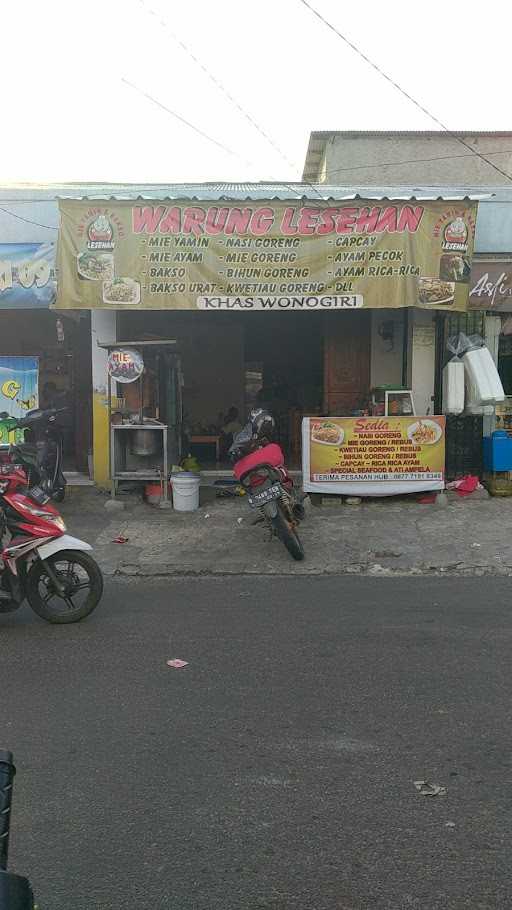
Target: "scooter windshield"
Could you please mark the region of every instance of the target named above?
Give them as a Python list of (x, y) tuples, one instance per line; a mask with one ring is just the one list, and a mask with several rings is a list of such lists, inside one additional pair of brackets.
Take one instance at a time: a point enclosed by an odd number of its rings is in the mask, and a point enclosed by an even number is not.
[(239, 432), (234, 435), (233, 440), (233, 447), (238, 447), (242, 445), (246, 444), (252, 440), (253, 434), (251, 422), (247, 422), (244, 426)]

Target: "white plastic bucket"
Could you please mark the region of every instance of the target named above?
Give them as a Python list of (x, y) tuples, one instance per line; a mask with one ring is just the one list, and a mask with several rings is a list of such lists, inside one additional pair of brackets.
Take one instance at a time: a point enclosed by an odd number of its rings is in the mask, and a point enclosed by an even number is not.
[(199, 507), (199, 497), (200, 479), (199, 475), (189, 472), (180, 472), (171, 475), (171, 479), (173, 498), (173, 506), (176, 511), (196, 511)]

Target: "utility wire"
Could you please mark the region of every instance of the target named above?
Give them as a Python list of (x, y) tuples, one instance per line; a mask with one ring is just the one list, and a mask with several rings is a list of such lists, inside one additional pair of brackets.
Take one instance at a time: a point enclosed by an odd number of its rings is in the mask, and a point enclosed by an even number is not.
[[(257, 170), (255, 163), (250, 161), (231, 149), (221, 143), (168, 107), (156, 98), (122, 76), (121, 81), (150, 101), (174, 117), (197, 133), (229, 154), (241, 160), (245, 164)], [(300, 199), (301, 197), (293, 185), (280, 180), (281, 185), (285, 186)], [(324, 203), (326, 199), (312, 183), (303, 182), (310, 187)]]
[(230, 155), (243, 161), (244, 164), (253, 168), (257, 167), (254, 163), (244, 158), (239, 154), (208, 134), (154, 97), (135, 84), (131, 82), (124, 77), (121, 77), (121, 81), (135, 91), (185, 125), (206, 140)]
[[(193, 61), (208, 77), (236, 109), (263, 137), (280, 156), (289, 167), (296, 168), (277, 144), (265, 131), (246, 109), (233, 97), (229, 91), (223, 84), (183, 41), (172, 30), (166, 20), (161, 17), (159, 13), (147, 6), (144, 0), (139, 0), (141, 7), (152, 16), (157, 19), (162, 27), (169, 31), (173, 39), (187, 54)], [(309, 186), (322, 201), (325, 201), (323, 196), (315, 186), (307, 181), (301, 181)], [(295, 193), (295, 189), (283, 181), (279, 181)]]
[[(408, 164), (425, 163), (446, 160), (451, 160), (469, 157), (473, 157), (474, 153), (467, 154), (441, 156), (426, 158), (422, 158), (412, 159), (394, 162), (382, 162), (373, 164), (359, 165), (337, 168), (329, 171), (330, 174), (338, 173), (348, 171), (375, 168), (380, 168), (394, 166), (399, 166)], [(488, 152), (487, 155), (512, 154), (512, 149), (508, 150), (501, 150), (498, 152)], [(440, 184), (431, 185), (421, 184), (424, 186), (436, 186)]]
[(360, 57), (396, 89), (408, 100), (440, 127), (445, 132), (503, 176), (512, 182), (512, 176), (500, 168), (482, 154), (476, 150), (456, 133), (451, 130), (439, 119), (404, 89), (391, 77), (385, 72), (329, 21), (313, 6), (306, 0), (298, 0), (304, 6), (326, 26), (330, 30), (335, 34)]
[[(5, 208), (0, 207), (0, 211), (1, 211), (10, 216), (23, 222), (43, 228), (50, 230), (58, 231), (57, 227), (46, 225), (19, 215)], [(39, 201), (47, 201), (45, 200), (36, 200)], [(15, 199), (13, 202), (17, 202)]]
[[(474, 153), (469, 154), (450, 155), (411, 159), (393, 162), (379, 162), (372, 164), (351, 166), (333, 169), (330, 173), (338, 173), (346, 171), (393, 166), (399, 166), (407, 164), (425, 163), (472, 157)], [(2, 202), (19, 205), (36, 203), (43, 204), (47, 201), (53, 201), (53, 196), (34, 198), (1, 198)], [(127, 184), (103, 181), (93, 181), (75, 184), (64, 184), (71, 189), (76, 187), (93, 186), (103, 187), (108, 186), (117, 186), (126, 188)], [(486, 155), (512, 154), (512, 149), (504, 149), (497, 152), (487, 152)], [(146, 186), (153, 187), (160, 184), (140, 182), (127, 185), (135, 185), (142, 187)], [(442, 184), (426, 184), (421, 181), (421, 188), (442, 187)], [(297, 185), (313, 186), (313, 184), (305, 180), (297, 181)], [(494, 204), (510, 204), (512, 200), (494, 200)], [(272, 180), (291, 189), (293, 185), (280, 180)], [(192, 183), (207, 183), (213, 181), (195, 179)], [(467, 181), (462, 186), (472, 186)], [(330, 184), (318, 184), (321, 186)]]
[(287, 156), (279, 146), (248, 111), (242, 106), (226, 87), (204, 63), (196, 55), (190, 47), (173, 31), (166, 20), (157, 12), (146, 4), (143, 0), (139, 0), (141, 7), (149, 14), (158, 19), (161, 26), (166, 29), (178, 45), (208, 77), (219, 90), (238, 111), (252, 126), (272, 147), (289, 167), (293, 168), (297, 167)]

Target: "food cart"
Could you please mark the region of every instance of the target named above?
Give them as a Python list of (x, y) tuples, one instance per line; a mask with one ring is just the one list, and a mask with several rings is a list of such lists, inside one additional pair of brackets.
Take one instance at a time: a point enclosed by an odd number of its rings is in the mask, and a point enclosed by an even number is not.
[[(175, 340), (151, 341), (119, 342), (99, 345), (108, 350), (108, 413), (110, 432), (110, 473), (112, 484), (112, 498), (116, 497), (121, 481), (160, 483), (164, 501), (168, 500), (168, 484), (170, 465), (181, 460), (182, 400), (182, 383), (181, 364)], [(117, 382), (123, 390), (122, 395), (117, 394)]]

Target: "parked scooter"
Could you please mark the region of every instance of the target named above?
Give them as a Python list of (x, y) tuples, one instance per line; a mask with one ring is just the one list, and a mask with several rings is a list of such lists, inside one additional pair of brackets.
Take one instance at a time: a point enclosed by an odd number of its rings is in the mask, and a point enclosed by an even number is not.
[(2, 548), (0, 555), (0, 613), (16, 610), (26, 598), (34, 611), (42, 618), (51, 623), (70, 623), (79, 621), (92, 612), (100, 601), (103, 589), (103, 579), (100, 569), (89, 553), (92, 548), (88, 543), (66, 534), (66, 526), (58, 511), (50, 502), (47, 492), (37, 485), (28, 487), (26, 473), (21, 465), (0, 464), (0, 539)]
[(27, 471), (29, 485), (36, 484), (42, 487), (54, 501), (62, 502), (65, 497), (66, 482), (63, 472), (63, 441), (62, 432), (58, 424), (58, 416), (67, 409), (37, 409), (29, 412), (20, 419), (10, 417), (5, 413), (0, 413), (0, 418), (6, 425), (9, 432), (18, 429), (29, 430), (33, 442), (21, 442), (10, 447), (10, 461), (22, 463)]
[(270, 413), (262, 409), (255, 409), (250, 413), (248, 422), (236, 436), (228, 453), (233, 464), (233, 473), (246, 492), (249, 506), (260, 511), (261, 516), (272, 533), (281, 540), (293, 558), (299, 561), (304, 559), (304, 551), (296, 529), (299, 523), (304, 517), (303, 496), (298, 495), (284, 464), (284, 455), (279, 445), (272, 441), (275, 433), (275, 421)]

